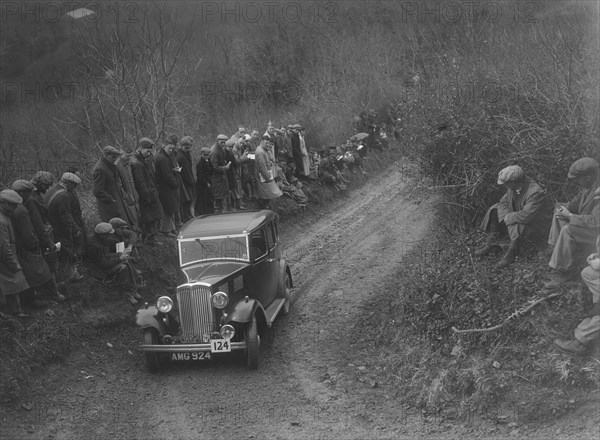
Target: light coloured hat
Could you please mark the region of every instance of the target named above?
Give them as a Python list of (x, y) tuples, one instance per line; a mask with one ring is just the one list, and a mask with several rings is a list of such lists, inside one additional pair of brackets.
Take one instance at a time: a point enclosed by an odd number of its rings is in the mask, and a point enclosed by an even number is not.
[(23, 202), (23, 200), (19, 194), (15, 191), (11, 189), (6, 189), (1, 191), (0, 192), (0, 201), (12, 203), (17, 204), (19, 204)]
[(223, 140), (227, 141), (229, 139), (228, 136), (227, 136), (223, 134), (220, 134), (217, 136), (217, 140)]
[(81, 180), (76, 174), (69, 172), (65, 172), (61, 177), (61, 181), (65, 182), (69, 182), (77, 184), (81, 184)]
[(121, 226), (125, 227), (128, 226), (128, 223), (124, 220), (120, 218), (116, 217), (110, 219), (109, 222), (113, 227), (117, 227)]
[(590, 174), (598, 173), (599, 166), (598, 162), (592, 158), (587, 157), (579, 159), (572, 164), (569, 170), (568, 174), (568, 178), (572, 178), (571, 179)]
[(17, 192), (22, 192), (31, 191), (35, 189), (35, 188), (34, 184), (27, 180), (20, 179), (15, 181), (14, 181), (12, 185), (12, 189)]
[(202, 147), (200, 151), (202, 155), (203, 154), (210, 154), (210, 149), (207, 147)]
[(50, 172), (46, 171), (39, 171), (32, 177), (31, 182), (35, 184), (39, 184), (52, 185), (54, 182), (54, 177)]
[(109, 234), (114, 233), (114, 231), (113, 226), (109, 223), (108, 223), (103, 222), (99, 223), (95, 226), (94, 231), (97, 234)]
[(498, 175), (498, 179), (497, 183), (501, 185), (507, 182), (518, 181), (522, 180), (524, 176), (524, 173), (521, 167), (517, 165), (511, 165), (501, 170)]

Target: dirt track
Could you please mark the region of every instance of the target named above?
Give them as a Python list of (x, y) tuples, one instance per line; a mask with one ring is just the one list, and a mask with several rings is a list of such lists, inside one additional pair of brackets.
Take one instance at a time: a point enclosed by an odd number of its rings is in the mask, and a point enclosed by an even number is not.
[[(489, 437), (491, 432), (464, 426), (426, 422), (419, 415), (406, 413), (398, 403), (384, 373), (370, 362), (371, 347), (354, 343), (365, 321), (377, 325), (379, 312), (386, 304), (377, 304), (377, 291), (385, 287), (382, 280), (394, 272), (408, 250), (428, 233), (433, 215), (433, 197), (421, 202), (407, 199), (407, 180), (398, 166), (394, 166), (338, 202), (319, 218), (287, 226), (282, 231), (285, 252), (292, 267), (295, 285), (291, 315), (277, 319), (269, 344), (263, 344), (263, 356), (258, 371), (249, 371), (240, 360), (229, 358), (202, 363), (172, 364), (158, 374), (147, 373), (142, 355), (134, 349), (141, 341), (141, 333), (133, 325), (116, 334), (103, 335), (73, 353), (64, 364), (55, 365), (34, 378), (38, 391), (24, 399), (31, 404), (30, 412), (19, 407), (5, 414), (2, 423), (2, 438), (61, 439), (105, 439), (270, 438), (335, 439), (358, 438), (419, 438)], [(502, 438), (509, 434), (505, 431), (493, 433)]]

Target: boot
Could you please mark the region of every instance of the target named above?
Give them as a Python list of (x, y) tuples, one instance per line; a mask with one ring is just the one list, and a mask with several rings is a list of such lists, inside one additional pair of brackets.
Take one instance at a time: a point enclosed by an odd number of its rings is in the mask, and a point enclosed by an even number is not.
[(569, 354), (580, 356), (586, 354), (588, 347), (576, 339), (570, 340), (569, 341), (558, 339), (553, 340), (555, 346), (559, 348), (560, 350)]
[(515, 259), (518, 255), (519, 251), (519, 245), (518, 240), (511, 241), (508, 249), (506, 253), (496, 265), (496, 269), (502, 269), (514, 263)]
[(475, 257), (484, 257), (488, 255), (493, 252), (497, 252), (501, 250), (501, 247), (497, 244), (497, 240), (500, 238), (500, 234), (496, 232), (493, 232), (488, 235), (485, 245), (474, 252)]
[(566, 283), (573, 281), (577, 278), (577, 276), (574, 271), (568, 270), (562, 270), (556, 272), (553, 276), (551, 280), (545, 283), (544, 286), (547, 289), (552, 289), (557, 288), (561, 286)]
[(241, 199), (235, 199), (235, 206), (237, 210), (245, 210), (248, 208), (242, 203)]

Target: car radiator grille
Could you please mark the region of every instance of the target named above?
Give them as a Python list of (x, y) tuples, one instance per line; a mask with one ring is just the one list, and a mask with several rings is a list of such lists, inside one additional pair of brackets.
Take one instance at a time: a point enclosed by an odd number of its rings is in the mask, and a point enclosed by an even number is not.
[(201, 343), (203, 335), (213, 332), (215, 319), (213, 309), (211, 303), (211, 293), (209, 288), (201, 286), (184, 286), (177, 289), (177, 297), (179, 308), (180, 322), (182, 330), (182, 342), (189, 343)]

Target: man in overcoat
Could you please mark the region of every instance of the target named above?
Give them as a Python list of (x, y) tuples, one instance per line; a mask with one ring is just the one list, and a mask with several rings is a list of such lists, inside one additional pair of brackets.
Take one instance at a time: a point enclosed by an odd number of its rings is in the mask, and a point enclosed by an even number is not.
[(10, 313), (16, 316), (26, 317), (21, 308), (19, 294), (28, 290), (30, 286), (28, 284), (17, 255), (15, 234), (10, 216), (12, 213), (23, 200), (14, 190), (8, 189), (0, 191), (0, 299), (2, 303), (6, 302)]
[(482, 227), (489, 235), (485, 246), (475, 252), (475, 256), (484, 256), (500, 248), (497, 241), (503, 233), (507, 233), (510, 239), (507, 251), (496, 265), (496, 269), (501, 269), (513, 263), (518, 255), (525, 238), (535, 240), (547, 235), (550, 225), (552, 214), (552, 204), (544, 189), (526, 175), (519, 165), (510, 165), (499, 172), (497, 183), (506, 187), (506, 192), (499, 202), (490, 207), (483, 220)]
[(193, 139), (191, 136), (184, 136), (180, 142), (180, 147), (177, 151), (177, 161), (181, 169), (181, 173), (180, 173), (183, 185), (184, 186), (188, 196), (188, 200), (181, 203), (181, 221), (184, 223), (193, 217), (193, 213), (192, 208), (196, 198), (195, 190), (196, 188), (193, 170), (193, 162), (191, 154)]
[(578, 194), (565, 206), (557, 205), (548, 240), (548, 244), (554, 247), (549, 265), (555, 272), (552, 279), (545, 284), (545, 288), (554, 288), (577, 277), (577, 267), (578, 261), (594, 251), (594, 244), (600, 232), (600, 184), (598, 163), (593, 158), (581, 158), (574, 162), (569, 169), (568, 178), (581, 188)]
[(160, 231), (162, 234), (172, 238), (176, 238), (176, 218), (179, 219), (180, 201), (180, 175), (181, 167), (179, 166), (173, 153), (178, 140), (176, 136), (169, 136), (162, 148), (156, 155), (154, 159), (156, 186), (158, 194), (163, 210), (163, 217), (161, 222)]
[(214, 212), (214, 200), (212, 196), (211, 182), (212, 170), (210, 162), (210, 149), (204, 146), (201, 150), (201, 157), (196, 166), (196, 175), (197, 179), (196, 188), (196, 195), (195, 214), (200, 215), (212, 213)]
[(75, 190), (81, 179), (74, 173), (67, 172), (62, 175), (58, 184), (53, 187), (47, 192), (45, 201), (48, 208), (48, 218), (53, 230), (54, 240), (61, 243), (59, 254), (59, 267), (58, 271), (59, 279), (63, 279), (67, 281), (76, 281), (83, 278), (78, 269), (83, 243), (82, 231), (75, 217), (77, 216), (76, 207), (73, 201), (76, 197)]
[(140, 233), (140, 218), (139, 196), (136, 189), (133, 177), (131, 164), (133, 154), (124, 153), (116, 160), (115, 164), (121, 185), (119, 187), (120, 194), (123, 201), (124, 212), (126, 216), (124, 218), (128, 223), (131, 229), (137, 233)]
[(228, 211), (230, 210), (229, 201), (230, 191), (227, 176), (227, 172), (231, 166), (231, 162), (227, 161), (226, 158), (224, 148), (225, 143), (228, 139), (226, 135), (220, 133), (217, 137), (217, 142), (212, 145), (210, 152), (210, 161), (212, 169), (211, 184), (215, 206), (215, 213), (222, 213), (224, 209)]
[(125, 203), (122, 198), (122, 183), (115, 163), (122, 153), (122, 152), (112, 146), (106, 146), (103, 150), (103, 155), (96, 163), (93, 170), (93, 193), (97, 201), (98, 212), (101, 219), (106, 222), (114, 217), (126, 218)]
[(154, 143), (150, 138), (141, 138), (138, 143), (138, 147), (131, 159), (131, 168), (134, 185), (139, 196), (140, 218), (142, 233), (142, 238), (145, 244), (152, 246), (160, 246), (164, 243), (158, 241), (157, 237), (160, 221), (164, 214), (162, 206), (155, 183), (155, 170), (152, 158)]
[(53, 237), (52, 228), (48, 220), (47, 208), (43, 198), (47, 191), (54, 183), (54, 178), (52, 174), (46, 171), (39, 171), (32, 177), (31, 182), (35, 187), (32, 191), (30, 196), (24, 203), (29, 212), (33, 226), (38, 236), (45, 259), (52, 273), (56, 276), (58, 257), (58, 250), (55, 245)]

